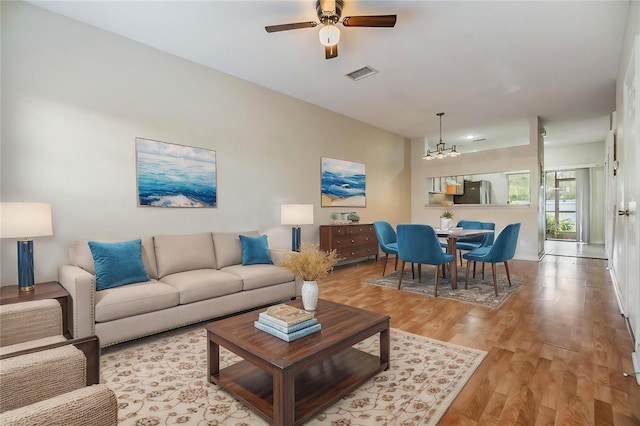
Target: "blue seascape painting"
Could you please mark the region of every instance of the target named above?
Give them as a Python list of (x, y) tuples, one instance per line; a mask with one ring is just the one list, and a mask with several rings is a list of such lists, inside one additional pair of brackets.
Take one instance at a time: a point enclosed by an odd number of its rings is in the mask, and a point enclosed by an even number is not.
[(136, 142), (137, 154), (137, 170), (138, 204), (142, 206), (169, 207), (217, 207), (216, 152), (210, 150), (137, 138)]
[(366, 176), (364, 164), (347, 161), (328, 158), (322, 158), (321, 179), (321, 192), (322, 200), (321, 205), (324, 207), (333, 206), (356, 207), (366, 207)]

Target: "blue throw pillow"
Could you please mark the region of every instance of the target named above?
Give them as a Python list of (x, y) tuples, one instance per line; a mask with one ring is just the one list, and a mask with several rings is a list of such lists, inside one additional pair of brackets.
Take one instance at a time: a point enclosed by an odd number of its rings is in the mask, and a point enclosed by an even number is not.
[(249, 236), (239, 235), (239, 237), (242, 249), (242, 265), (263, 264), (273, 264), (268, 248), (267, 237), (266, 235), (256, 236)]
[(88, 243), (94, 260), (96, 275), (96, 290), (101, 290), (120, 286), (133, 283), (150, 281), (146, 273), (142, 259), (141, 244), (141, 239), (114, 243), (89, 241)]

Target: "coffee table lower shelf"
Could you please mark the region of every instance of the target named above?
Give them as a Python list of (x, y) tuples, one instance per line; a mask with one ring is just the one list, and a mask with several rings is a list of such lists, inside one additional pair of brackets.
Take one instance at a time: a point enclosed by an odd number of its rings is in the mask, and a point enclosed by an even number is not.
[[(358, 387), (376, 374), (388, 368), (388, 363), (383, 361), (378, 357), (353, 348), (349, 348), (330, 358), (297, 373), (294, 380), (295, 398), (295, 424), (300, 424), (310, 419), (315, 413), (339, 400), (342, 396)], [(211, 375), (210, 380), (224, 388), (236, 398), (244, 403), (269, 422), (273, 422), (273, 391), (274, 381), (272, 375), (268, 372), (247, 361), (243, 360), (225, 368), (215, 374)]]

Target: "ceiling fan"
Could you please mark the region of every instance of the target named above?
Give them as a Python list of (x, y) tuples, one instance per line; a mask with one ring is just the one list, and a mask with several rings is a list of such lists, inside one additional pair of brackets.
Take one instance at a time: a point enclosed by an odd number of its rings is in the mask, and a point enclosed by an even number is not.
[(319, 23), (323, 25), (319, 33), (320, 42), (324, 45), (325, 51), (325, 58), (330, 59), (338, 56), (337, 44), (340, 37), (340, 32), (336, 25), (339, 23), (346, 27), (394, 27), (396, 22), (396, 15), (354, 16), (348, 16), (341, 19), (344, 0), (316, 0), (316, 10), (318, 18), (320, 22), (311, 21), (268, 26), (265, 26), (265, 30), (269, 33), (304, 28), (311, 28), (316, 27)]

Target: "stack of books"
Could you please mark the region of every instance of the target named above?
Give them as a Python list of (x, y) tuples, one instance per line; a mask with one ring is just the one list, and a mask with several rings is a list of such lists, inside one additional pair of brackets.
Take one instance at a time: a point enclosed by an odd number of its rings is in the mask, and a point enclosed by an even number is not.
[(298, 308), (283, 304), (270, 307), (265, 311), (260, 313), (258, 320), (254, 322), (255, 327), (270, 334), (288, 342), (292, 341), (316, 332), (321, 329), (321, 324), (319, 324), (313, 313), (310, 313)]

